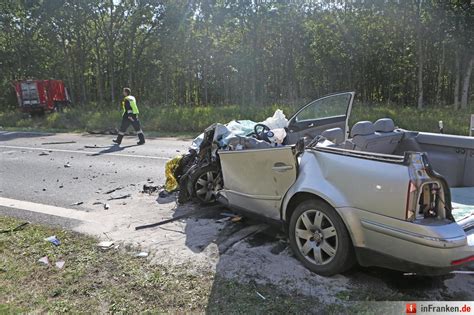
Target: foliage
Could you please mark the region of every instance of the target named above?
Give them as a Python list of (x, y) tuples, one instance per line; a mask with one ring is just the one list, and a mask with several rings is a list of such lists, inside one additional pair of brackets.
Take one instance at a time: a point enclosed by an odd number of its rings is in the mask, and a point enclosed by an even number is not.
[(392, 103), (406, 106), (416, 104), (421, 94), (421, 103), (438, 106), (460, 102), (466, 108), (469, 99), (470, 73), (474, 59), (474, 4), (465, 0), (430, 0), (304, 1), (142, 0), (83, 0), (73, 1), (51, 0), (26, 0), (0, 2), (0, 102), (1, 106), (16, 105), (10, 84), (12, 80), (30, 78), (55, 78), (65, 80), (76, 104), (117, 104), (123, 86), (130, 86), (140, 103), (147, 102), (157, 105), (201, 105), (216, 104), (261, 105), (307, 99), (342, 90), (356, 90), (363, 103)]

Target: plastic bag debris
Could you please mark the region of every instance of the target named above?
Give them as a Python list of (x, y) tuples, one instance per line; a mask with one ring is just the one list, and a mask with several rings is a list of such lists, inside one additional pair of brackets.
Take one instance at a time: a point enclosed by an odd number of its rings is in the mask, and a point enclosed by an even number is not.
[(113, 241), (102, 241), (97, 244), (97, 246), (103, 249), (108, 249), (112, 247), (114, 243)]
[(44, 239), (44, 240), (52, 243), (53, 245), (58, 246), (61, 244), (60, 240), (54, 235), (49, 237), (48, 237)]

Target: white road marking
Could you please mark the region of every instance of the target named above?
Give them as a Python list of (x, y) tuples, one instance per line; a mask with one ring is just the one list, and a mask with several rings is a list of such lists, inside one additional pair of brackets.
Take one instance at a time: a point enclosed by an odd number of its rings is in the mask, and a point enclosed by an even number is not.
[(139, 155), (129, 154), (112, 153), (97, 154), (100, 152), (89, 151), (85, 151), (61, 149), (57, 149), (42, 147), (41, 148), (33, 147), (12, 146), (0, 145), (0, 148), (16, 149), (25, 150), (48, 151), (57, 152), (74, 153), (90, 155), (101, 156), (119, 156), (124, 157), (143, 158), (150, 159), (167, 160), (171, 159), (170, 157), (154, 156)]
[(89, 222), (95, 222), (90, 218), (91, 216), (89, 213), (82, 211), (60, 207), (25, 201), (19, 200), (0, 197), (0, 206), (39, 213), (48, 215), (52, 215), (66, 218)]

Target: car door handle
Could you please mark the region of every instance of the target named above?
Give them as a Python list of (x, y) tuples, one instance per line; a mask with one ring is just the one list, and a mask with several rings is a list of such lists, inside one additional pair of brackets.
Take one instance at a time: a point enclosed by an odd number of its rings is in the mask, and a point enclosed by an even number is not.
[(292, 165), (288, 165), (283, 163), (275, 163), (272, 168), (272, 170), (279, 172), (282, 172), (293, 169), (293, 167)]

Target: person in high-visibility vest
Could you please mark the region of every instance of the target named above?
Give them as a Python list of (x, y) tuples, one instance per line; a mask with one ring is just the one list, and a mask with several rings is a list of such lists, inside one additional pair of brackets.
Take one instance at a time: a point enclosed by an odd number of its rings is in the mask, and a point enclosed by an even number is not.
[(124, 88), (123, 91), (124, 98), (121, 103), (122, 111), (122, 120), (117, 139), (113, 140), (116, 144), (121, 144), (124, 135), (130, 125), (132, 125), (135, 131), (137, 132), (139, 140), (138, 145), (143, 145), (145, 142), (145, 138), (139, 122), (138, 117), (139, 111), (137, 106), (135, 97), (131, 95), (131, 91), (130, 88)]

